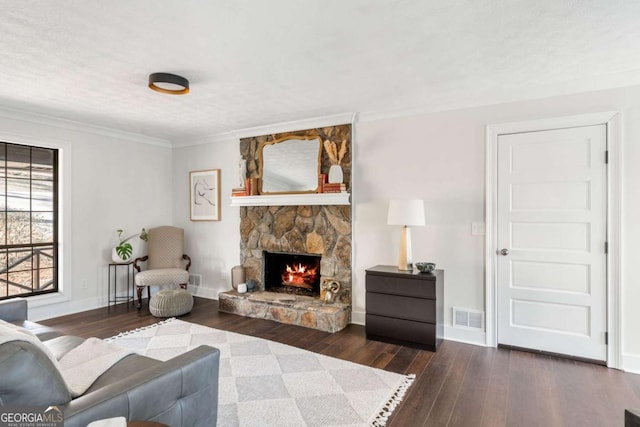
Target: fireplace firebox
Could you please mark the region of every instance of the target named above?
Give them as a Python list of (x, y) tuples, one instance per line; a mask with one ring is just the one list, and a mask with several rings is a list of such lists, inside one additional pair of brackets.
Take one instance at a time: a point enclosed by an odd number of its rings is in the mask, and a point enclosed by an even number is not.
[(272, 292), (290, 293), (299, 295), (314, 296), (320, 296), (320, 264), (321, 256), (312, 254), (288, 253), (273, 252), (263, 251), (265, 290)]

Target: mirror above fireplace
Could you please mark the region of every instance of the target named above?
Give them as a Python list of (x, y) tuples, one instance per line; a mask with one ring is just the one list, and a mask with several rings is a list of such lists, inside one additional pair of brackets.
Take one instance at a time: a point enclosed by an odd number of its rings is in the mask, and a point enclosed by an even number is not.
[(321, 150), (322, 145), (319, 136), (299, 136), (292, 135), (272, 141), (265, 142), (260, 145), (260, 174), (261, 178), (260, 189), (260, 194), (285, 194), (316, 193), (318, 185), (318, 176), (320, 172)]

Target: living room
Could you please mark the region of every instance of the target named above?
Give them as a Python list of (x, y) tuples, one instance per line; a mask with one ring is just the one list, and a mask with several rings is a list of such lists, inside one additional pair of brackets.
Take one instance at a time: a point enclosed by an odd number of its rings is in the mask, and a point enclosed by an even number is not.
[[(59, 294), (29, 298), (29, 319), (37, 321), (107, 306), (107, 269), (117, 228), (132, 233), (139, 229), (171, 224), (185, 229), (185, 250), (192, 260), (191, 274), (202, 275), (199, 287), (189, 289), (194, 295), (211, 300), (231, 288), (231, 269), (240, 263), (240, 211), (229, 202), (232, 189), (238, 186), (239, 143), (242, 138), (349, 124), (352, 129), (352, 163), (351, 200), (353, 229), (351, 323), (364, 326), (366, 314), (366, 269), (379, 264), (394, 265), (398, 257), (399, 227), (386, 224), (389, 200), (410, 198), (424, 200), (425, 226), (412, 228), (413, 261), (430, 261), (446, 272), (444, 300), (444, 339), (482, 346), (495, 346), (496, 316), (491, 314), (490, 263), (486, 238), (496, 231), (487, 215), (489, 174), (487, 127), (608, 113), (616, 117), (620, 140), (610, 148), (613, 224), (609, 302), (607, 366), (640, 374), (640, 314), (635, 308), (640, 292), (634, 281), (634, 261), (640, 254), (639, 200), (636, 188), (640, 153), (635, 142), (640, 131), (640, 57), (634, 45), (639, 35), (633, 25), (640, 15), (637, 5), (626, 1), (614, 11), (607, 5), (582, 6), (571, 2), (514, 5), (505, 12), (496, 4), (483, 8), (468, 4), (441, 6), (419, 2), (389, 2), (382, 5), (308, 5), (312, 11), (291, 3), (216, 8), (174, 4), (149, 18), (146, 2), (117, 6), (110, 12), (105, 5), (30, 6), (14, 4), (3, 11), (9, 29), (0, 44), (6, 55), (1, 68), (7, 83), (0, 93), (0, 140), (17, 144), (54, 146), (60, 150)], [(220, 221), (191, 221), (189, 213), (189, 172), (220, 168)], [(149, 91), (146, 80), (150, 72), (175, 72), (189, 78), (192, 92), (179, 98)], [(484, 315), (482, 328), (461, 328), (454, 326), (453, 308), (461, 308)], [(285, 29), (266, 36), (274, 21), (265, 17), (279, 17), (304, 35), (305, 43), (288, 44)], [(185, 27), (201, 25), (196, 35), (206, 34), (207, 19), (221, 28), (207, 39), (191, 38)], [(169, 53), (151, 41), (165, 26), (171, 29), (166, 36)], [(217, 58), (213, 69), (197, 69), (202, 51)], [(268, 43), (279, 46), (260, 53)], [(245, 54), (252, 41), (259, 47)], [(333, 48), (332, 61), (322, 59)], [(475, 224), (487, 231), (472, 232)], [(377, 44), (382, 54), (371, 52)]]

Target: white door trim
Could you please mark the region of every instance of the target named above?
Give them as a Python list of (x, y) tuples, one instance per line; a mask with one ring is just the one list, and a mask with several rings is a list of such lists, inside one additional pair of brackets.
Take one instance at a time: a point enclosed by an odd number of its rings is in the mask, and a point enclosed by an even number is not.
[(622, 241), (621, 224), (622, 201), (621, 188), (621, 116), (619, 112), (609, 112), (500, 124), (487, 125), (485, 138), (486, 158), (486, 214), (485, 296), (486, 326), (486, 346), (497, 347), (497, 289), (496, 276), (497, 254), (497, 143), (499, 134), (505, 134), (605, 124), (607, 125), (608, 160), (607, 183), (607, 238), (609, 251), (607, 261), (607, 319), (608, 333), (607, 366), (614, 368), (621, 368), (621, 326), (620, 283), (622, 267), (621, 246)]

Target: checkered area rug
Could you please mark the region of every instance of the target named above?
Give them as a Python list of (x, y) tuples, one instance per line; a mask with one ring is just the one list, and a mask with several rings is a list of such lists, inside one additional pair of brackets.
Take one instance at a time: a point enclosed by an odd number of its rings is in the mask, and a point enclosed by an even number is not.
[(413, 381), (414, 375), (401, 375), (341, 360), (263, 339), (211, 328), (175, 319), (169, 319), (151, 326), (121, 334), (107, 340), (146, 356), (164, 361), (204, 344), (218, 348), (221, 353), (219, 388), (218, 426), (296, 426), (383, 426)]

